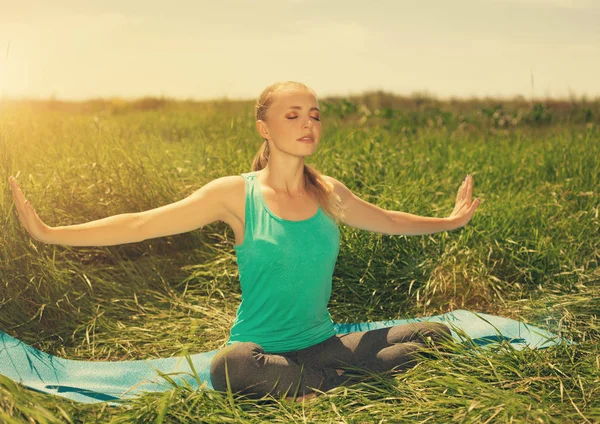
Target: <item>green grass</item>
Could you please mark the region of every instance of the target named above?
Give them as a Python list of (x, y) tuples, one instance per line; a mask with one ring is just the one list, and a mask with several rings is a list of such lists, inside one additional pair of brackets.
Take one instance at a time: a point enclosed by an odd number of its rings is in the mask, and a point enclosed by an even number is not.
[[(149, 393), (120, 407), (81, 404), (28, 390), (0, 376), (0, 422), (193, 422), (503, 422), (594, 422), (600, 420), (600, 224), (600, 126), (600, 102), (542, 103), (479, 101), (445, 103), (426, 98), (402, 99), (378, 94), (350, 99), (322, 99), (324, 133), (317, 153), (306, 160), (323, 173), (340, 179), (360, 197), (383, 208), (433, 216), (450, 214), (459, 184), (467, 173), (474, 175), (475, 195), (483, 200), (470, 224), (461, 230), (427, 236), (388, 236), (341, 226), (341, 248), (334, 274), (330, 311), (335, 322), (375, 321), (436, 314), (459, 308), (500, 315), (528, 322), (578, 342), (539, 350), (514, 351), (507, 345), (488, 355), (475, 348), (454, 351), (436, 359), (425, 359), (414, 368), (393, 378), (377, 375), (353, 387), (337, 388), (304, 405), (273, 398), (260, 401), (179, 387), (164, 393)], [(247, 172), (261, 141), (256, 131), (251, 103), (215, 102), (199, 103), (146, 99), (133, 103), (90, 102), (82, 104), (4, 102), (0, 107), (0, 205), (3, 219), (0, 252), (0, 329), (46, 352), (72, 359), (101, 360), (145, 359), (208, 351), (224, 346), (241, 297), (231, 230), (221, 221), (189, 233), (117, 246), (77, 247), (50, 245), (33, 241), (17, 219), (7, 178), (18, 174), (19, 184), (42, 220), (50, 226), (73, 225), (118, 214), (152, 209), (181, 199), (214, 178)]]

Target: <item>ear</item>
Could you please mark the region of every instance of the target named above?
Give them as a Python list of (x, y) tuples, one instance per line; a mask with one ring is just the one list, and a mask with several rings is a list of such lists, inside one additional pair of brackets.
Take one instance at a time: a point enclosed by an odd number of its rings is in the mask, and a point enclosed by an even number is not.
[(264, 121), (261, 120), (257, 120), (256, 122), (257, 128), (261, 137), (261, 138), (265, 139), (269, 138), (269, 133), (267, 125)]

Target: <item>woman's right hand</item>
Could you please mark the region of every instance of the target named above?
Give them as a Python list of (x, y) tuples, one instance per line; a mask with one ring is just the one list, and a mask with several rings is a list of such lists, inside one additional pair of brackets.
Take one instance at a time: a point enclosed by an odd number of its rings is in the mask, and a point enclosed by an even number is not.
[(24, 227), (35, 240), (45, 242), (45, 241), (50, 229), (39, 217), (29, 202), (25, 197), (18, 184), (16, 179), (10, 176), (9, 181), (12, 191), (14, 203), (16, 207), (19, 219)]

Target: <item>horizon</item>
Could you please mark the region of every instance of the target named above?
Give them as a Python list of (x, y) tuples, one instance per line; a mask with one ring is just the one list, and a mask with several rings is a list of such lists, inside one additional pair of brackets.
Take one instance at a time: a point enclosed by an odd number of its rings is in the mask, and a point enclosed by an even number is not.
[[(407, 94), (384, 91), (365, 91), (343, 95), (339, 95), (333, 94), (325, 96), (317, 94), (319, 100), (335, 98), (336, 99), (356, 97), (363, 97), (379, 93), (396, 98), (405, 99), (415, 99), (424, 98), (435, 101), (444, 102), (494, 101), (532, 103), (555, 102), (559, 103), (564, 102), (589, 102), (591, 103), (600, 102), (600, 94), (594, 96), (590, 96), (585, 94), (560, 97), (550, 97), (540, 96), (528, 97), (519, 94), (510, 96), (489, 96), (473, 97), (459, 96), (445, 97), (437, 96), (433, 93), (416, 92)], [(176, 102), (209, 103), (210, 102), (255, 102), (258, 98), (238, 98), (226, 97), (202, 98), (143, 95), (143, 96), (129, 98), (120, 96), (104, 97), (93, 97), (82, 99), (65, 99), (58, 97), (40, 97), (36, 98), (24, 97), (0, 97), (0, 103), (37, 102), (78, 103), (101, 102), (120, 102), (131, 103), (149, 99)]]

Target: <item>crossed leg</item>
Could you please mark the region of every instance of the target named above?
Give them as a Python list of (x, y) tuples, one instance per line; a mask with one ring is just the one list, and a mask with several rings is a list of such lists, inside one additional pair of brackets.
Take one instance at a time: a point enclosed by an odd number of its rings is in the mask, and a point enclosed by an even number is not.
[(421, 353), (427, 350), (429, 346), (438, 345), (452, 339), (449, 327), (439, 323), (417, 322), (374, 330), (336, 335), (316, 345), (294, 352), (283, 354), (265, 353), (261, 346), (255, 343), (247, 342), (236, 343), (221, 350), (211, 361), (211, 379), (216, 390), (226, 391), (229, 385), (232, 391), (249, 394), (253, 397), (262, 396), (267, 393), (275, 395), (298, 393), (298, 401), (315, 396), (313, 388), (325, 391), (353, 380), (342, 377), (346, 367), (350, 366), (377, 372), (400, 371), (415, 365)]
[[(416, 322), (373, 330), (337, 335), (312, 348), (308, 348), (306, 354), (300, 351), (298, 357), (313, 368), (320, 369), (334, 368), (339, 376), (343, 375), (347, 366), (378, 372), (395, 372), (404, 370), (415, 365), (421, 356), (434, 347), (443, 351), (452, 340), (450, 329), (445, 324), (426, 322)], [(342, 380), (352, 384), (352, 378)]]
[(403, 370), (415, 365), (421, 353), (435, 346), (441, 350), (452, 339), (450, 330), (445, 324), (428, 322), (415, 322), (378, 329), (337, 335), (317, 346), (315, 350), (307, 354), (308, 358), (302, 358), (302, 350), (298, 355), (313, 368), (322, 368), (333, 367), (340, 372), (348, 365), (364, 369), (380, 372), (392, 370)]

